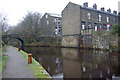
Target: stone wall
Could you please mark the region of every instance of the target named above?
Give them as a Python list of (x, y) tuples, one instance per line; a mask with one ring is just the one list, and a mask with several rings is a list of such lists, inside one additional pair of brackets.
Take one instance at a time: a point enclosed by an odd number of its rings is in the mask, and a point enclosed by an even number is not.
[(85, 35), (83, 36), (82, 37), (82, 44), (83, 46), (81, 47), (88, 48), (92, 48), (93, 47), (92, 44), (93, 46), (92, 41), (92, 36), (90, 35)]
[(101, 35), (95, 34), (91, 35), (86, 35), (82, 36), (82, 44), (80, 40), (80, 44), (81, 43), (83, 48), (93, 48), (106, 49), (118, 48), (118, 39), (119, 41), (117, 33), (116, 35), (106, 34)]
[(78, 47), (79, 43), (78, 39), (79, 41), (79, 39), (78, 35), (74, 35), (72, 36), (63, 36), (62, 39), (62, 46), (65, 47)]
[(109, 49), (113, 47), (118, 47), (118, 36), (116, 35), (96, 35), (98, 36), (94, 36), (92, 42), (93, 44), (93, 48), (98, 48), (105, 49)]

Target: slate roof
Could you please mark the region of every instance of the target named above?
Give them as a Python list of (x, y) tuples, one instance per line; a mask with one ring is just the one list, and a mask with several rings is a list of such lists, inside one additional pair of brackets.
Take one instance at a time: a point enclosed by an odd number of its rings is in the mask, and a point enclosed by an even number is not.
[(63, 17), (59, 14), (51, 13), (47, 13), (51, 16), (56, 17)]
[(82, 5), (70, 2), (68, 2), (73, 4), (79, 6), (82, 8), (94, 11), (102, 13), (111, 15), (116, 16), (118, 16), (118, 14), (109, 13), (105, 11), (100, 10), (89, 7), (86, 7)]

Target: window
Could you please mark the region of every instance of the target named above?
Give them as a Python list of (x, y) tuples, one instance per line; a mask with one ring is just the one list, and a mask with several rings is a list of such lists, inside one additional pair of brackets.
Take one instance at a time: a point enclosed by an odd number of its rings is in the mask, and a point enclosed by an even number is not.
[(82, 22), (82, 29), (85, 30), (86, 28), (85, 22)]
[(92, 19), (91, 18), (91, 14), (89, 12), (88, 14), (88, 20)]
[(104, 24), (102, 25), (104, 30), (106, 30), (106, 24)]
[(99, 30), (98, 29), (98, 26), (95, 22), (94, 27), (95, 31)]
[(48, 15), (46, 13), (46, 18), (48, 18)]
[(102, 24), (99, 24), (98, 30), (101, 30), (102, 28)]
[(88, 29), (91, 29), (92, 27), (90, 22), (88, 22)]
[(102, 19), (102, 17), (100, 13), (98, 16), (98, 21), (101, 21)]
[(54, 19), (54, 23), (55, 22), (58, 20)]
[(107, 16), (107, 23), (111, 22), (110, 21), (110, 18)]
[(58, 18), (59, 21), (61, 21), (61, 18)]
[(107, 24), (107, 30), (108, 32), (110, 28), (110, 24)]
[(100, 28), (102, 28), (102, 25), (100, 25)]
[(58, 29), (55, 29), (55, 33), (57, 36), (58, 32)]
[(59, 30), (59, 34), (61, 32), (60, 28)]
[(54, 28), (57, 29), (57, 27)]
[(49, 23), (49, 21), (47, 21), (47, 26)]
[(61, 22), (58, 22), (58, 25), (61, 25)]
[(113, 21), (115, 24), (116, 22), (116, 18), (114, 16)]

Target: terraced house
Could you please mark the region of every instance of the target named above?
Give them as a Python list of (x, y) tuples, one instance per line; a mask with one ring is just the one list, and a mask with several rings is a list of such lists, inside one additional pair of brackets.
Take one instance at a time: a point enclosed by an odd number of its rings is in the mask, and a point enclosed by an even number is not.
[[(99, 38), (101, 37), (95, 37), (96, 32), (98, 34), (103, 34), (107, 33), (106, 34), (110, 32), (111, 28), (112, 25), (117, 24), (118, 24), (118, 16), (117, 11), (113, 11), (113, 14), (109, 8), (106, 12), (104, 7), (103, 7), (99, 10), (97, 9), (97, 5), (95, 3), (92, 8), (88, 7), (88, 3), (86, 2), (82, 5), (77, 4), (70, 2), (69, 2), (67, 6), (66, 6), (62, 12), (62, 46), (71, 47), (77, 47), (84, 46), (84, 47), (88, 46), (93, 48), (94, 47), (98, 47), (96, 46), (103, 47), (105, 45), (109, 45), (105, 47), (108, 48), (110, 44), (111, 43), (107, 43), (109, 41), (105, 41), (105, 39), (109, 39), (105, 37), (104, 35), (105, 38), (103, 38), (99, 39), (97, 44), (95, 43), (97, 40), (96, 41), (93, 39), (97, 38)], [(106, 42), (104, 43), (102, 43), (102, 42)], [(99, 42), (100, 42), (101, 42), (100, 44)], [(98, 45), (99, 44), (101, 45)]]
[(120, 25), (120, 0), (118, 3), (118, 9), (119, 17), (119, 21), (118, 21)]
[(61, 35), (62, 31), (61, 24), (61, 15), (59, 14), (49, 13), (45, 13), (42, 18), (41, 21), (41, 34), (42, 32), (43, 36), (49, 37), (58, 36), (56, 35)]

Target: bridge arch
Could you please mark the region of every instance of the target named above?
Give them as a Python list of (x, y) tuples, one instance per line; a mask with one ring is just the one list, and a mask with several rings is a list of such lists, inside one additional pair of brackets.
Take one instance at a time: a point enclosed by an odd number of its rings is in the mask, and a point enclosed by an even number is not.
[(21, 46), (22, 51), (24, 48), (24, 41), (19, 37), (10, 36), (4, 35), (3, 37), (2, 35), (2, 39), (6, 45), (7, 43), (8, 45), (8, 41), (7, 38), (14, 39), (16, 39), (20, 41), (22, 45)]

